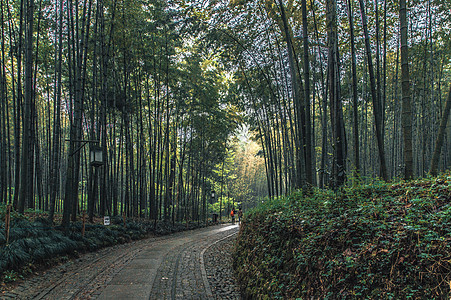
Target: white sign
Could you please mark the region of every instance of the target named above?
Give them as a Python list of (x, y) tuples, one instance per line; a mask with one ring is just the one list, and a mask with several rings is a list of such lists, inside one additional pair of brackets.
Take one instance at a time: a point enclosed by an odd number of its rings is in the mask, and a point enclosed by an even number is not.
[(104, 225), (106, 226), (110, 225), (110, 217), (108, 216), (104, 216)]

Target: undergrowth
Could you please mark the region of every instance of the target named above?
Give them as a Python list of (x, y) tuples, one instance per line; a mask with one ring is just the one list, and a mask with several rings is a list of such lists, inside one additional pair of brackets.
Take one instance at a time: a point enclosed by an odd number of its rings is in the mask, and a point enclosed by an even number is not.
[(451, 173), (437, 177), (393, 184), (380, 182), (346, 188), (336, 193), (326, 190), (317, 190), (310, 197), (297, 192), (289, 196), (268, 201), (246, 214), (241, 227), (234, 254), (234, 266), (245, 298), (254, 299), (450, 299), (451, 271)]
[(0, 283), (13, 282), (32, 272), (38, 266), (51, 265), (70, 256), (76, 256), (80, 253), (98, 250), (105, 247), (145, 238), (151, 234), (162, 235), (185, 230), (197, 228), (204, 225), (193, 222), (186, 224), (167, 222), (157, 222), (156, 227), (154, 221), (136, 221), (128, 219), (125, 228), (122, 217), (112, 217), (112, 225), (108, 226), (97, 224), (86, 224), (84, 237), (82, 233), (82, 222), (77, 222), (72, 224), (67, 231), (57, 226), (53, 226), (46, 218), (39, 217), (33, 220), (14, 212), (11, 215), (10, 241), (6, 245), (5, 229), (5, 207), (0, 205), (0, 229), (0, 251)]

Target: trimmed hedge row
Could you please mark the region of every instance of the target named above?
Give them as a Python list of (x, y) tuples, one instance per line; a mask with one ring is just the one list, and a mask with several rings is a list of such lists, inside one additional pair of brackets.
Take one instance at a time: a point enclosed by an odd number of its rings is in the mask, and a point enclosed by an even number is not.
[[(154, 221), (143, 221), (139, 222), (130, 220), (127, 221), (127, 226), (123, 227), (123, 221), (121, 217), (113, 217), (111, 221), (112, 225), (108, 226), (86, 224), (84, 238), (81, 233), (82, 224), (79, 222), (72, 224), (68, 231), (64, 231), (60, 228), (52, 226), (47, 219), (41, 218), (31, 221), (22, 216), (14, 214), (11, 221), (9, 245), (6, 245), (5, 230), (0, 231), (0, 272), (11, 271), (16, 271), (29, 264), (45, 262), (49, 258), (61, 257), (79, 252), (85, 252), (94, 251), (101, 248), (144, 238), (150, 234), (163, 235), (181, 231), (203, 227), (204, 225), (193, 222), (186, 224), (163, 222), (158, 222), (156, 227)], [(0, 222), (0, 228), (4, 228), (4, 222)], [(0, 215), (4, 214), (4, 208)]]

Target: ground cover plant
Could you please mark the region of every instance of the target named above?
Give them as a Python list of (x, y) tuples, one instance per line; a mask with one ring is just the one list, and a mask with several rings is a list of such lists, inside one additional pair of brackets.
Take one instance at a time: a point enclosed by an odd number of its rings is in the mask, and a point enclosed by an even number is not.
[(378, 182), (346, 188), (339, 192), (318, 190), (308, 197), (299, 192), (286, 197), (269, 201), (245, 215), (234, 252), (234, 266), (245, 297), (249, 299), (386, 299), (449, 299), (451, 280), (451, 173), (435, 177), (408, 182), (390, 183)]
[(112, 217), (110, 226), (103, 226), (103, 219), (96, 218), (94, 224), (86, 223), (84, 237), (82, 233), (82, 222), (78, 221), (70, 226), (69, 230), (64, 230), (60, 227), (52, 225), (44, 215), (34, 213), (23, 215), (13, 212), (11, 218), (10, 238), (7, 245), (4, 227), (5, 229), (5, 207), (0, 205), (0, 229), (0, 250), (0, 281), (2, 285), (15, 281), (31, 273), (36, 269), (48, 267), (72, 257), (76, 257), (80, 253), (97, 250), (105, 247), (140, 239), (154, 235), (164, 235), (185, 230), (198, 228), (204, 225), (197, 222), (181, 223), (164, 222), (160, 221), (155, 224), (154, 221), (127, 219), (125, 225), (122, 217)]

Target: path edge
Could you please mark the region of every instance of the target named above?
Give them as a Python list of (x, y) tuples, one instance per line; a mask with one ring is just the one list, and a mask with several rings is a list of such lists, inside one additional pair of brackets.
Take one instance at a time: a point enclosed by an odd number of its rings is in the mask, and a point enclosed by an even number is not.
[(200, 264), (202, 277), (204, 284), (205, 289), (207, 296), (208, 297), (212, 299), (214, 296), (211, 290), (211, 288), (208, 282), (208, 280), (205, 267), (204, 258), (204, 254), (210, 247), (239, 233), (239, 231), (237, 231), (225, 237), (220, 239), (209, 245), (201, 251), (200, 256)]

